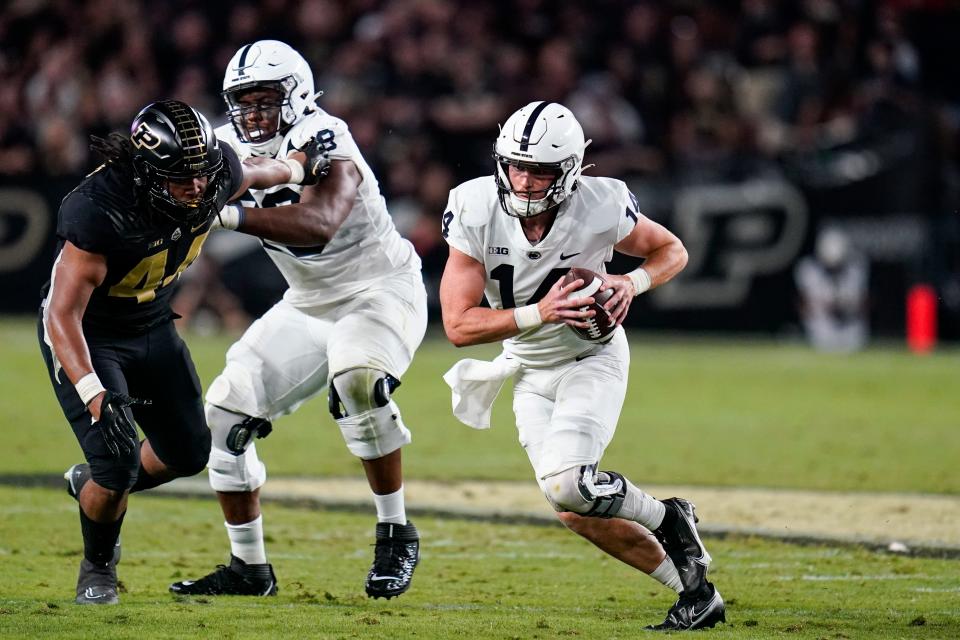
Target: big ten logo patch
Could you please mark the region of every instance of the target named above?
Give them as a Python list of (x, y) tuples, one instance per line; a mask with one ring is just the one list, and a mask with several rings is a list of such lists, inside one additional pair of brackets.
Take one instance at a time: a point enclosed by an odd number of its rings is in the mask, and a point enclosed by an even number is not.
[(676, 201), (672, 228), (683, 241), (689, 256), (688, 264), (678, 277), (668, 285), (652, 292), (651, 303), (660, 309), (727, 308), (739, 305), (747, 298), (756, 277), (778, 273), (794, 263), (802, 246), (808, 222), (807, 208), (802, 196), (795, 188), (783, 181), (749, 181), (736, 185), (717, 185), (687, 188), (679, 192)]
[(493, 255), (509, 255), (509, 247), (503, 247), (489, 246), (488, 249), (488, 254)]

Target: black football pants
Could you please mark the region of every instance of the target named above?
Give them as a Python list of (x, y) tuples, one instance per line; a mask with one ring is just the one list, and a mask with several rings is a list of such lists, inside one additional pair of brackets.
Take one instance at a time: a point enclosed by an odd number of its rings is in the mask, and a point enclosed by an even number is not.
[[(176, 331), (172, 320), (138, 335), (84, 331), (94, 369), (104, 387), (109, 390), (152, 401), (152, 405), (132, 407), (132, 416), (161, 461), (182, 475), (195, 475), (206, 466), (211, 446), (211, 437), (205, 421), (200, 383), (187, 347)], [(52, 355), (44, 341), (42, 315), (38, 325), (41, 350), (58, 400), (90, 465), (93, 479), (104, 488), (123, 492), (135, 484), (139, 466), (139, 448), (117, 459), (109, 452), (98, 430), (92, 426), (91, 416), (63, 371), (59, 371), (59, 381), (54, 377)]]

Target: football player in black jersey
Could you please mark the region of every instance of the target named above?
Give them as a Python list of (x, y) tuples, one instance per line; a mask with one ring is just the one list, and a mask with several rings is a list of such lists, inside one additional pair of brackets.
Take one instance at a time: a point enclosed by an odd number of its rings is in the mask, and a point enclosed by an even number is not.
[[(209, 123), (199, 112), (182, 102), (167, 100), (150, 103), (134, 119), (129, 137), (112, 133), (107, 139), (93, 138), (92, 148), (106, 160), (63, 199), (59, 212), (57, 256), (47, 285), (38, 328), (41, 348), (58, 399), (88, 462), (72, 466), (65, 475), (70, 493), (79, 501), (84, 547), (76, 595), (77, 604), (111, 604), (117, 602), (116, 562), (119, 558), (119, 535), (129, 493), (151, 488), (177, 477), (194, 475), (206, 466), (212, 440), (205, 421), (200, 383), (186, 346), (175, 331), (169, 302), (174, 283), (197, 256), (222, 207), (251, 188), (265, 188), (280, 184), (314, 182), (320, 177), (297, 160), (317, 168), (323, 153), (311, 142), (304, 146), (305, 155), (285, 160), (259, 159), (242, 162), (228, 146), (219, 144)], [(139, 442), (134, 421), (146, 436)]]

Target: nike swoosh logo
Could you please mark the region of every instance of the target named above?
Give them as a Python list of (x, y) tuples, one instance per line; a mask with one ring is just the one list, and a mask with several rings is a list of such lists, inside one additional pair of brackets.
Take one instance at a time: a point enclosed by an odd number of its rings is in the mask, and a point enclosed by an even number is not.
[(372, 581), (397, 580), (400, 577), (393, 576), (374, 576), (369, 579)]
[(694, 626), (701, 622), (704, 617), (709, 613), (714, 606), (716, 601), (716, 596), (714, 596), (701, 611), (697, 611), (695, 605), (691, 610), (691, 621)]
[(567, 255), (564, 255), (561, 251), (560, 260), (565, 260), (576, 256), (581, 254), (583, 252), (578, 252)]
[(195, 232), (207, 224), (206, 221), (195, 227), (191, 227), (191, 233)]
[(85, 590), (84, 597), (90, 599), (99, 599), (104, 597), (108, 594), (101, 594), (95, 595), (93, 592), (92, 587), (89, 587)]

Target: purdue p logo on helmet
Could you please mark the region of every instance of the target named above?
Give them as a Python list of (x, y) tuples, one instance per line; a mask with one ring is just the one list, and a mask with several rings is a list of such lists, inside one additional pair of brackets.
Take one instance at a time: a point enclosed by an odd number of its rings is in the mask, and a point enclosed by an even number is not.
[[(174, 100), (152, 102), (140, 111), (131, 124), (132, 155), (135, 185), (144, 191), (149, 205), (177, 222), (194, 223), (208, 216), (216, 198), (219, 177), (223, 166), (223, 153), (209, 123), (203, 115), (185, 103)], [(207, 178), (206, 188), (199, 198), (188, 201), (179, 200), (171, 195), (168, 184), (172, 181), (187, 181), (200, 178)]]
[(147, 122), (141, 122), (131, 136), (131, 141), (136, 148), (144, 148), (152, 150), (156, 149), (159, 145), (161, 141), (159, 137), (151, 130)]
[[(582, 128), (571, 111), (557, 102), (537, 101), (524, 106), (509, 117), (502, 127), (494, 148), (496, 167), (495, 176), (502, 208), (509, 215), (516, 217), (533, 217), (566, 200), (575, 189), (583, 168), (584, 152), (590, 141), (585, 141)], [(510, 165), (542, 174), (552, 173), (556, 176), (542, 198), (536, 199), (519, 197), (510, 182), (508, 169)]]

